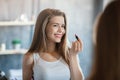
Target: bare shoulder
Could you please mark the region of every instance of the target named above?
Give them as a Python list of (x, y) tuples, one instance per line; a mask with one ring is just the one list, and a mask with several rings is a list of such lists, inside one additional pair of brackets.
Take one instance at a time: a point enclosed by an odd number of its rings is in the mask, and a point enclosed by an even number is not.
[(23, 63), (28, 64), (32, 64), (33, 62), (33, 54), (28, 52), (23, 56)]
[(23, 80), (31, 80), (32, 76), (33, 71), (32, 73), (32, 71), (34, 63), (33, 58), (32, 54), (33, 55), (32, 53), (26, 53), (25, 55), (24, 53), (23, 60), (22, 70), (23, 68), (22, 72), (23, 70)]

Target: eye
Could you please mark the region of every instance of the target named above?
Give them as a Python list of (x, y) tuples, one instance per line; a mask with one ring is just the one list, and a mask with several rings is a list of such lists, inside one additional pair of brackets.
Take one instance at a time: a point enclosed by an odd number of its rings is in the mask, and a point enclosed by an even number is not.
[(60, 26), (63, 28), (65, 28), (65, 25)]
[(53, 25), (54, 27), (58, 27), (60, 25), (54, 24)]

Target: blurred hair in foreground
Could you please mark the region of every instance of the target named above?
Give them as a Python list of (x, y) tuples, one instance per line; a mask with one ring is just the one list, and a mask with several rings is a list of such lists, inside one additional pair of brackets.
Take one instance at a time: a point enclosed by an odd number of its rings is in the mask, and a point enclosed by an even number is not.
[(117, 1), (113, 1), (107, 5), (105, 9), (99, 17), (98, 22), (97, 20), (96, 30), (95, 43), (96, 41), (95, 47), (94, 58), (94, 62), (90, 76), (87, 78), (90, 80), (120, 80), (120, 1), (118, 0), (119, 1), (115, 0)]

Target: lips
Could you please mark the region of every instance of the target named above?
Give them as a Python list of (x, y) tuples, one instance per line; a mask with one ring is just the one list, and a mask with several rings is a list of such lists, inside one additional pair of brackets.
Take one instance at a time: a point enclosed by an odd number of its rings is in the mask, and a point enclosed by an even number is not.
[(62, 34), (55, 34), (55, 37), (60, 38), (62, 37)]

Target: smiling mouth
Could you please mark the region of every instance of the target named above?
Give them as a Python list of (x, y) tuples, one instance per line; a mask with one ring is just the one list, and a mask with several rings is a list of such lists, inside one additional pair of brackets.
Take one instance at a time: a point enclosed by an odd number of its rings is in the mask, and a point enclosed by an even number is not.
[(62, 38), (62, 34), (55, 34), (55, 37), (60, 38)]

